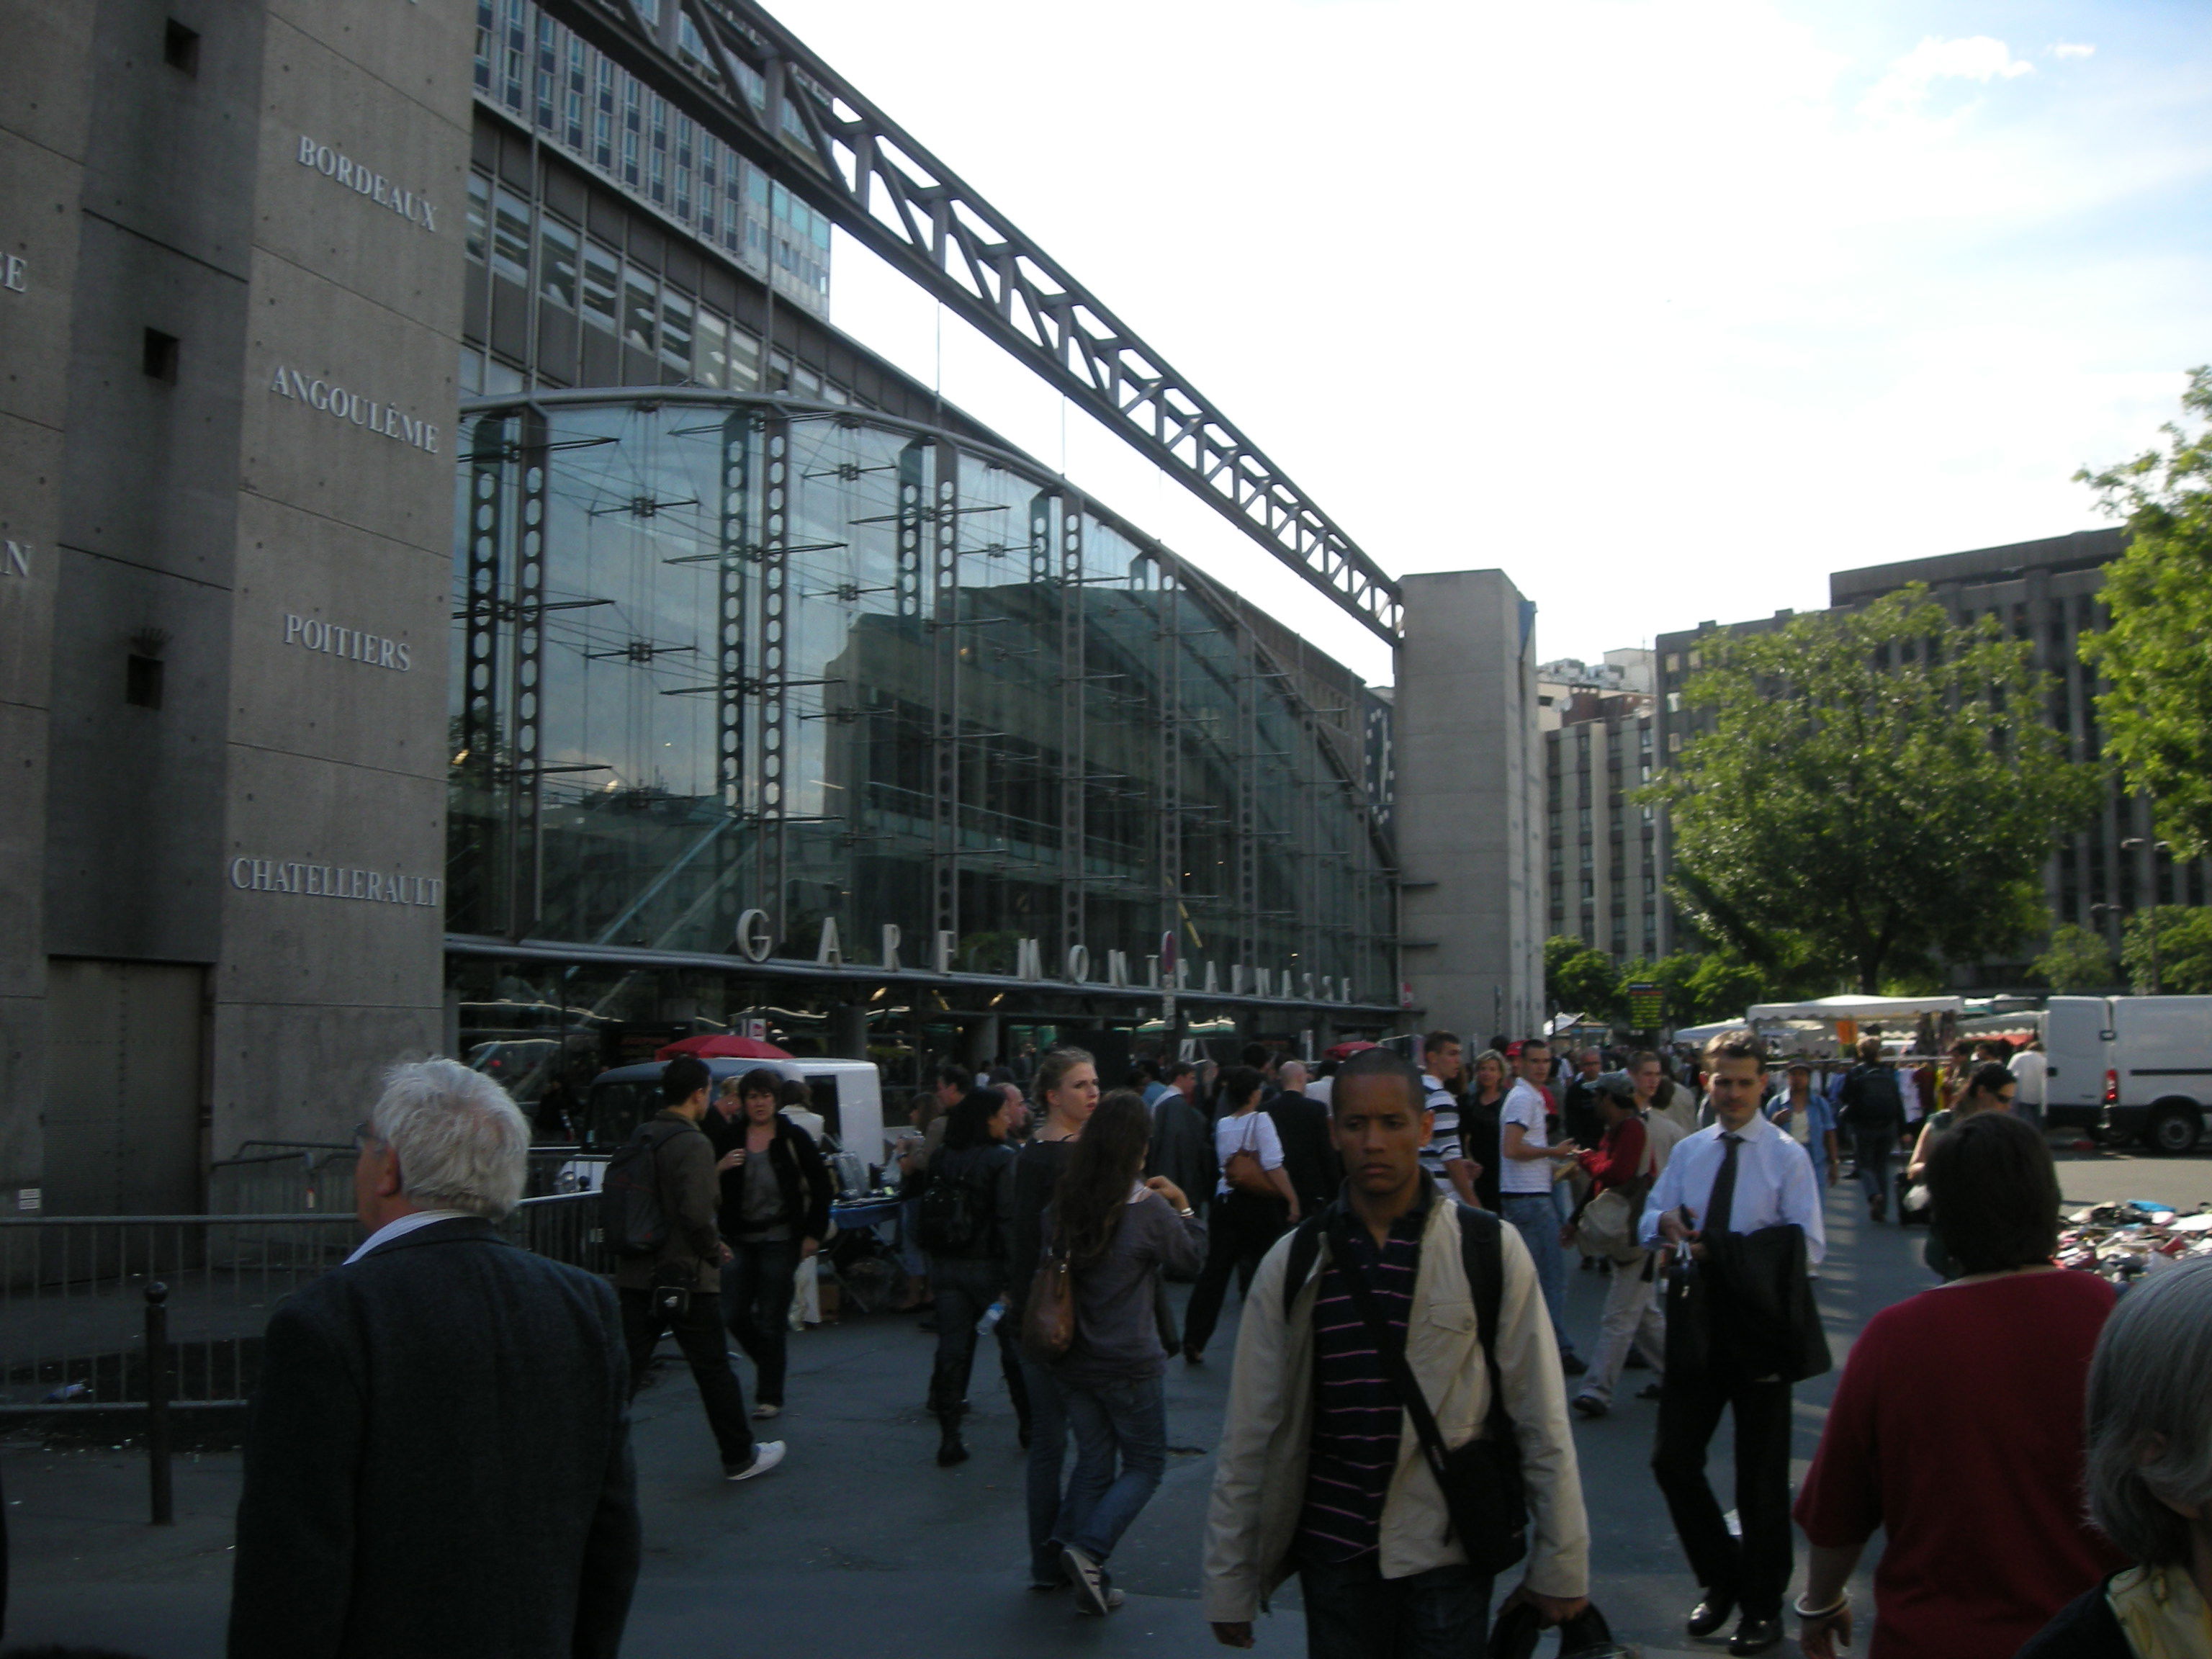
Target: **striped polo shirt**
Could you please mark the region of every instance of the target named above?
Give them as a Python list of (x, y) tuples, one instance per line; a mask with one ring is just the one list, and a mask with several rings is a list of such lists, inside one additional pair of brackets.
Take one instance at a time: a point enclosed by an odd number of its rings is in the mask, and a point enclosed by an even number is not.
[(1315, 1408), (1306, 1490), (1296, 1547), (1302, 1557), (1325, 1562), (1346, 1563), (1375, 1554), (1389, 1486), (1399, 1458), (1403, 1407), (1345, 1280), (1346, 1272), (1359, 1272), (1379, 1310), (1403, 1342), (1415, 1283), (1421, 1237), (1433, 1200), (1428, 1182), (1422, 1182), (1416, 1206), (1394, 1222), (1380, 1251), (1364, 1226), (1353, 1219), (1345, 1261), (1334, 1253), (1322, 1271), (1314, 1308)]
[(1431, 1141), (1420, 1151), (1419, 1160), (1440, 1194), (1455, 1197), (1445, 1165), (1464, 1157), (1461, 1140), (1460, 1097), (1447, 1088), (1432, 1074), (1423, 1073), (1421, 1080), (1427, 1097), (1426, 1103), (1432, 1115)]

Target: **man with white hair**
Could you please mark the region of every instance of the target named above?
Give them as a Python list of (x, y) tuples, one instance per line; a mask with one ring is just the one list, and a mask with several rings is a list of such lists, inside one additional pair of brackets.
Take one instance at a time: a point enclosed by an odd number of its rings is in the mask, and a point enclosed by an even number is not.
[(467, 1653), (476, 1659), (616, 1655), (639, 1565), (640, 1537), (628, 1427), (629, 1370), (617, 1303), (603, 1280), (507, 1244), (495, 1228), (522, 1196), (529, 1125), (498, 1085), (448, 1059), (394, 1066), (369, 1119), (356, 1130), (356, 1215), (368, 1237), (342, 1265), (283, 1299), (270, 1319), (245, 1452), (228, 1640), (230, 1659), (319, 1659), (416, 1653)]

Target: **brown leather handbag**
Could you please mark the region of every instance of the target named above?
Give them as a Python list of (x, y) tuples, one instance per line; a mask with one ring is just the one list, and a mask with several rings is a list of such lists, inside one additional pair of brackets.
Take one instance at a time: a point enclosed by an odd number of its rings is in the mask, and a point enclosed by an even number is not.
[(1021, 1340), (1024, 1350), (1032, 1359), (1047, 1362), (1063, 1357), (1072, 1346), (1076, 1330), (1075, 1302), (1072, 1271), (1066, 1250), (1056, 1238), (1045, 1243), (1030, 1283), (1024, 1311)]
[(1233, 1191), (1272, 1197), (1280, 1196), (1267, 1176), (1256, 1149), (1256, 1121), (1258, 1115), (1256, 1110), (1247, 1121), (1246, 1143), (1232, 1152), (1223, 1165), (1224, 1178)]

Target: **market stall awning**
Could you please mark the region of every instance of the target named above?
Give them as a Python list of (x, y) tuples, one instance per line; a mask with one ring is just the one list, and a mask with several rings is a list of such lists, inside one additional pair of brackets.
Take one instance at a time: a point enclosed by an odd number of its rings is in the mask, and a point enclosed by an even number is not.
[(1888, 997), (1844, 994), (1802, 1002), (1753, 1005), (1747, 1012), (1747, 1018), (1755, 1024), (1775, 1021), (1848, 1019), (1857, 1022), (1917, 1018), (1923, 1014), (1959, 1013), (1964, 1008), (1964, 1000), (1959, 996)]

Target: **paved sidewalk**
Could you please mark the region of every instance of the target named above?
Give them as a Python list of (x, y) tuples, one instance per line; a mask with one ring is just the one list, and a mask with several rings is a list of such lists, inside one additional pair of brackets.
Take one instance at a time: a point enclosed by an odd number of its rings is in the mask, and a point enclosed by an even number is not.
[[(1043, 1656), (1212, 1650), (1197, 1608), (1204, 1511), (1234, 1338), (1224, 1329), (1206, 1367), (1171, 1366), (1168, 1379), (1170, 1467), (1160, 1492), (1124, 1540), (1113, 1568), (1129, 1604), (1104, 1622), (1074, 1616), (1066, 1598), (1024, 1589), (1020, 1452), (989, 1345), (979, 1351), (969, 1463), (950, 1472), (933, 1467), (934, 1426), (921, 1408), (933, 1343), (909, 1317), (879, 1316), (794, 1338), (788, 1412), (765, 1429), (792, 1445), (787, 1465), (756, 1483), (725, 1483), (687, 1371), (673, 1364), (639, 1400), (636, 1433), (647, 1552), (625, 1653), (631, 1659), (694, 1659), (820, 1649), (844, 1659), (927, 1659), (994, 1653)], [(0, 1444), (15, 1561), (9, 1644), (70, 1639), (158, 1659), (220, 1654), (239, 1464), (235, 1453), (187, 1458), (177, 1465), (178, 1527), (148, 1527), (143, 1456), (131, 1449), (47, 1450), (18, 1443)], [(1656, 1407), (1626, 1397), (1609, 1418), (1576, 1425), (1594, 1534), (1597, 1596), (1618, 1634), (1655, 1659), (1721, 1650), (1685, 1642), (1680, 1620), (1695, 1596), (1647, 1467)], [(1833, 1237), (1820, 1291), (1840, 1366), (1850, 1336), (1873, 1312), (1933, 1282), (1919, 1264), (1920, 1231), (1869, 1230), (1850, 1192), (1837, 1188), (1827, 1209)], [(2212, 1160), (2104, 1160), (2063, 1170), (2069, 1194), (2108, 1185), (2150, 1196), (2203, 1185)], [(1262, 1656), (1304, 1651), (1294, 1584), (1258, 1628)], [(1798, 1389), (1795, 1455), (1800, 1474), (1815, 1444), (1833, 1376)], [(1606, 1281), (1572, 1273), (1570, 1326), (1589, 1345)], [(1725, 1493), (1730, 1475), (1724, 1440), (1715, 1446), (1714, 1480)]]

